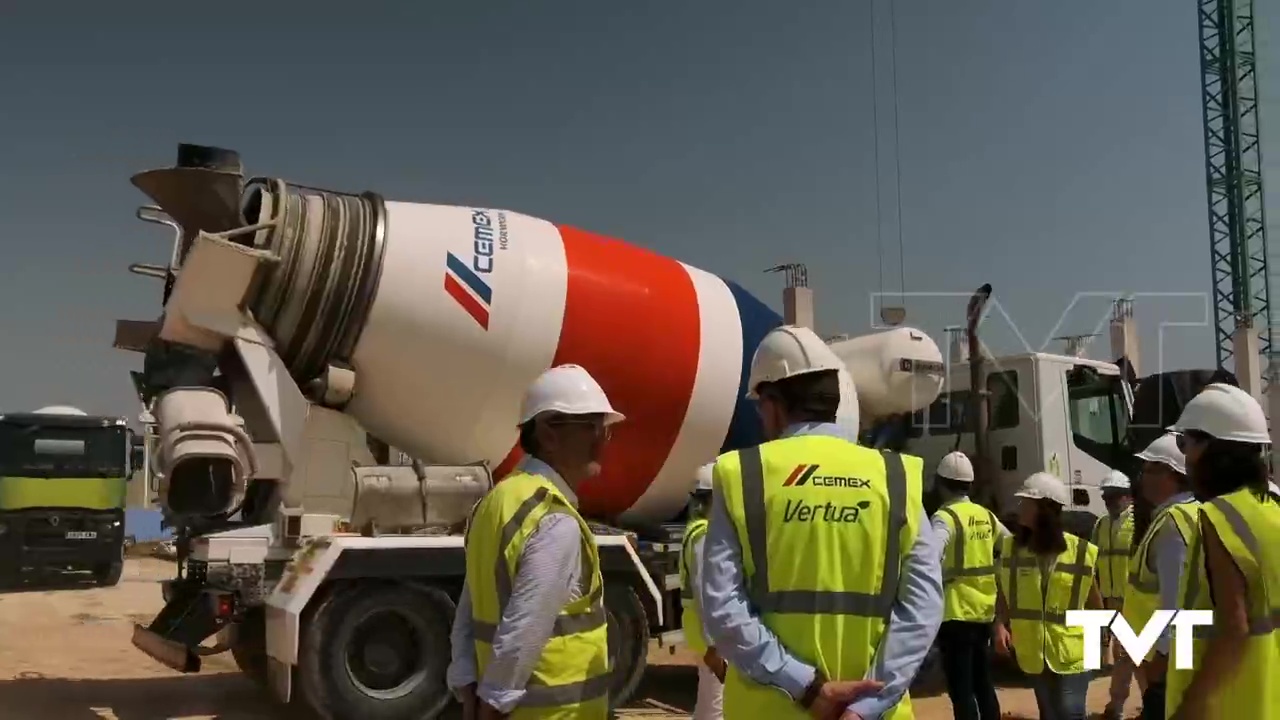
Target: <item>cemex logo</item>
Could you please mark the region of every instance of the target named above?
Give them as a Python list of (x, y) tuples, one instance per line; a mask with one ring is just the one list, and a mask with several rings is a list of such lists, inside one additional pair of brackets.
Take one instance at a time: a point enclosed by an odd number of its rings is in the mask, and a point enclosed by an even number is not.
[(484, 330), (488, 330), (492, 297), (492, 287), (480, 276), (492, 273), (494, 264), (494, 235), (493, 222), (485, 210), (473, 210), (471, 216), (473, 246), (472, 251), (472, 261), (469, 266), (453, 253), (447, 253), (444, 289)]
[(492, 291), (489, 285), (485, 282), (453, 253), (448, 253), (444, 283), (444, 289), (483, 329), (488, 330)]
[(1101, 666), (1102, 630), (1109, 627), (1114, 637), (1130, 658), (1145, 658), (1152, 649), (1162, 633), (1171, 623), (1174, 629), (1173, 648), (1173, 668), (1180, 670), (1193, 670), (1193, 653), (1192, 640), (1195, 626), (1209, 626), (1213, 624), (1213, 615), (1211, 610), (1157, 610), (1140, 633), (1136, 634), (1123, 616), (1115, 611), (1105, 610), (1067, 610), (1065, 625), (1084, 628), (1084, 665), (1086, 670), (1098, 670)]
[(796, 467), (782, 484), (783, 487), (798, 487), (803, 486), (866, 489), (870, 488), (870, 481), (864, 479), (844, 476), (826, 475), (817, 474), (821, 466), (814, 464), (801, 464)]

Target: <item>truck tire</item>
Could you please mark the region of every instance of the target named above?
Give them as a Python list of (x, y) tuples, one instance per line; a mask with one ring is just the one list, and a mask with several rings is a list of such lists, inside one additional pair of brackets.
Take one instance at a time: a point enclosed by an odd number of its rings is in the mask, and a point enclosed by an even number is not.
[(110, 563), (95, 568), (94, 573), (94, 578), (97, 584), (102, 587), (112, 587), (116, 585), (120, 582), (122, 575), (124, 563), (124, 549), (122, 544), (119, 550), (119, 557)]
[(639, 596), (631, 585), (623, 581), (606, 582), (604, 592), (604, 602), (607, 618), (607, 630), (610, 662), (613, 676), (610, 692), (610, 703), (612, 708), (619, 708), (630, 702), (643, 678), (646, 667), (650, 635), (647, 614)]
[(237, 625), (235, 641), (231, 648), (231, 654), (237, 666), (244, 675), (261, 688), (269, 689), (265, 637), (265, 610), (261, 608), (253, 608), (247, 611), (241, 622)]
[(455, 607), (446, 593), (436, 588), (370, 583), (337, 590), (306, 623), (299, 652), (298, 689), (316, 714), (329, 720), (425, 720), (438, 717), (454, 698), (446, 686), (452, 619)]

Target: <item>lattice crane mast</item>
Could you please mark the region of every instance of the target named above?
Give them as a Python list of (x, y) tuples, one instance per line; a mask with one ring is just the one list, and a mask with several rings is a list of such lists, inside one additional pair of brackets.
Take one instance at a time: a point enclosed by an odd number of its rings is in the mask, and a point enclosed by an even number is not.
[(1218, 368), (1225, 368), (1231, 359), (1241, 385), (1258, 395), (1261, 363), (1272, 352), (1272, 331), (1262, 170), (1261, 127), (1254, 37), (1253, 0), (1197, 0), (1199, 24), (1205, 159)]

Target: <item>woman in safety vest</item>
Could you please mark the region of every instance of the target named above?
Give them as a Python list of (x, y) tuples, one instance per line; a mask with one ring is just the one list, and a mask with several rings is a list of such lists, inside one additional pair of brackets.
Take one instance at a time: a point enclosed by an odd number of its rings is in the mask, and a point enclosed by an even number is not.
[(1169, 670), (1166, 702), (1168, 717), (1189, 720), (1216, 718), (1262, 720), (1280, 719), (1280, 635), (1275, 624), (1280, 615), (1280, 499), (1268, 479), (1266, 448), (1270, 442), (1267, 418), (1256, 400), (1241, 389), (1223, 384), (1210, 384), (1186, 405), (1175, 427), (1200, 506), (1200, 533), (1190, 550), (1180, 609), (1211, 609), (1214, 623), (1208, 633), (1197, 632), (1192, 668)]
[[(1180, 603), (1178, 593), (1188, 548), (1198, 533), (1198, 509), (1185, 474), (1185, 461), (1174, 434), (1165, 434), (1136, 456), (1144, 461), (1140, 482), (1140, 490), (1153, 512), (1131, 558), (1122, 615), (1134, 632), (1141, 632), (1158, 609), (1176, 609)], [(1165, 720), (1166, 673), (1171, 645), (1171, 629), (1166, 627), (1146, 657), (1133, 659), (1138, 662), (1139, 684), (1143, 691), (1143, 720)], [(1114, 717), (1120, 717), (1118, 705)]]
[(1062, 511), (1068, 502), (1068, 492), (1063, 482), (1050, 473), (1033, 473), (1014, 496), (1020, 499), (1014, 536), (1002, 540), (997, 573), (999, 592), (994, 637), (997, 651), (1006, 656), (1012, 651), (1020, 669), (1032, 679), (1041, 720), (1086, 720), (1086, 697), (1090, 676), (1084, 669), (1084, 628), (1065, 624), (1068, 610), (1102, 609), (1102, 599), (1093, 581), (1099, 552), (1094, 544), (1063, 531)]
[(679, 569), (683, 612), (682, 617), (682, 629), (685, 641), (689, 648), (702, 655), (703, 663), (698, 669), (698, 691), (692, 720), (719, 720), (723, 717), (722, 704), (727, 663), (718, 654), (706, 633), (701, 620), (701, 566), (707, 530), (709, 525), (708, 516), (712, 494), (714, 462), (699, 468), (688, 508), (689, 521), (683, 538)]

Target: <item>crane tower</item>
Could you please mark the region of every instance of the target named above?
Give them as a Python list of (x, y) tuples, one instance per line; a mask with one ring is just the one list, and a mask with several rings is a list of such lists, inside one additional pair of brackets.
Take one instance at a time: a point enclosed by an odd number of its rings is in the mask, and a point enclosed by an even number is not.
[[(1270, 357), (1272, 338), (1262, 171), (1261, 127), (1254, 37), (1253, 0), (1196, 0), (1198, 8), (1205, 158), (1218, 367), (1223, 368), (1233, 359), (1237, 375), (1254, 375), (1262, 357)], [(1255, 383), (1254, 378), (1240, 377), (1242, 385)], [(1261, 391), (1256, 385), (1246, 388), (1256, 394)]]

